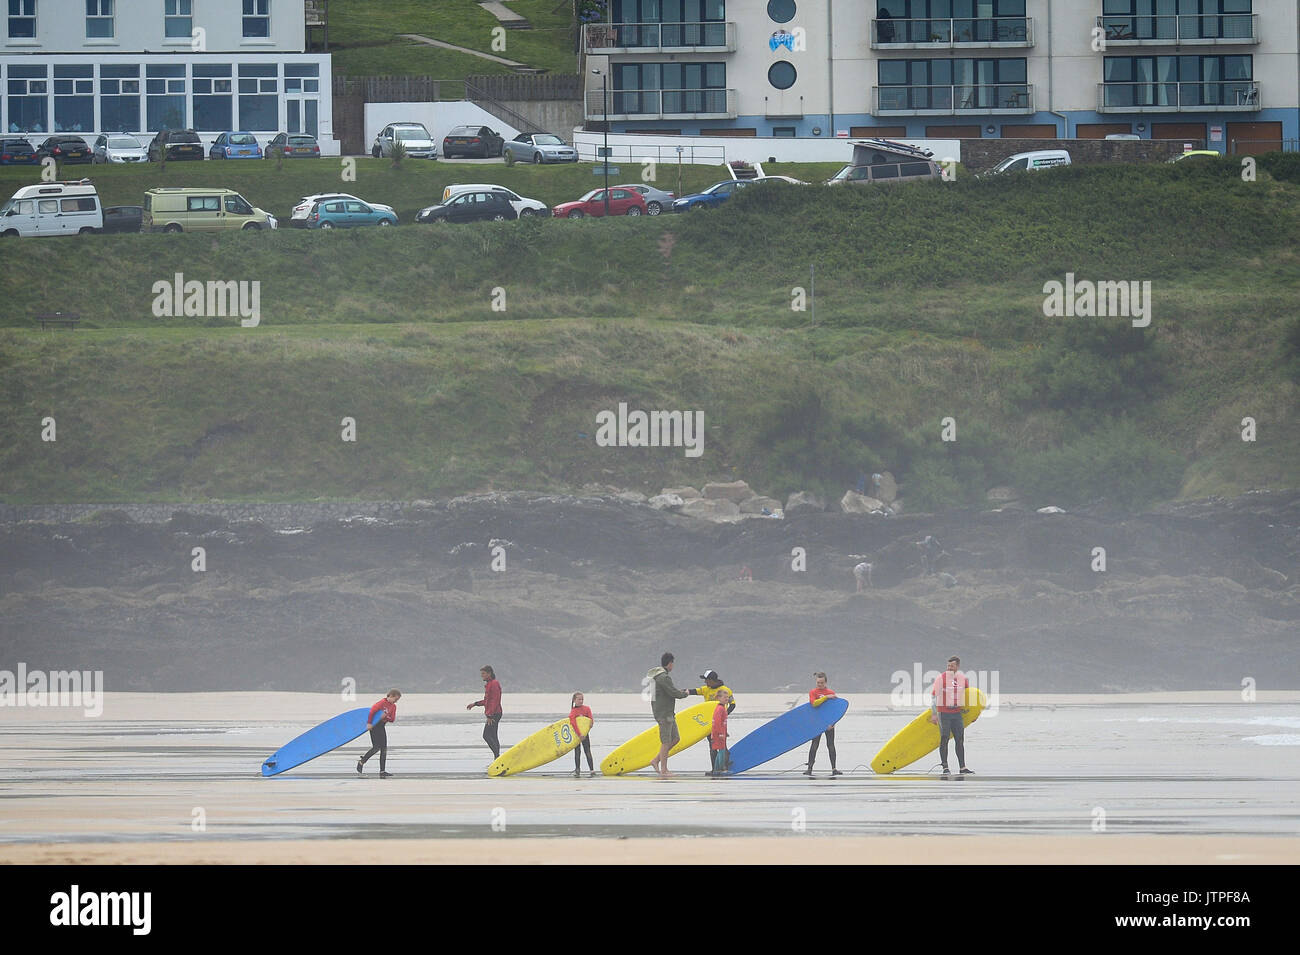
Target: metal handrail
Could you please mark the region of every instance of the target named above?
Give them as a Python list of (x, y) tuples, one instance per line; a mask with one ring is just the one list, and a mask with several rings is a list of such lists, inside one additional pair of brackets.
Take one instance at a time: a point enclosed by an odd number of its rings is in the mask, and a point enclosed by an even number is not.
[(950, 44), (995, 42), (1032, 44), (1032, 18), (1023, 16), (1003, 17), (929, 18), (917, 19), (889, 18), (872, 20), (873, 44), (884, 45), (895, 43), (946, 43)]
[[(1210, 106), (1259, 108), (1260, 94), (1258, 82), (1247, 80), (1177, 82), (1173, 81), (1105, 82), (1097, 84), (1099, 110), (1201, 107)], [(1117, 97), (1110, 95), (1126, 89), (1130, 95)], [(1216, 95), (1206, 95), (1207, 90), (1213, 90)]]
[(967, 112), (988, 112), (1000, 110), (1033, 110), (1033, 85), (1026, 83), (1005, 84), (961, 84), (896, 86), (874, 87), (876, 112), (907, 111), (917, 110), (946, 111), (956, 114)]
[[(1224, 13), (1219, 14), (1175, 15), (1104, 15), (1096, 17), (1096, 26), (1104, 30), (1103, 38), (1107, 41), (1167, 41), (1176, 43), (1194, 40), (1237, 40), (1258, 43), (1257, 13)], [(1206, 32), (1207, 24), (1214, 28)], [(1249, 28), (1243, 33), (1242, 24)]]
[(713, 88), (698, 90), (609, 90), (607, 104), (603, 102), (604, 93), (600, 90), (588, 90), (585, 116), (591, 120), (603, 119), (607, 108), (609, 116), (654, 116), (711, 114), (730, 115), (735, 114), (736, 89)]
[(584, 25), (584, 46), (587, 50), (600, 49), (656, 49), (723, 48), (735, 47), (735, 23), (731, 21), (681, 21), (677, 22), (662, 22), (594, 23)]

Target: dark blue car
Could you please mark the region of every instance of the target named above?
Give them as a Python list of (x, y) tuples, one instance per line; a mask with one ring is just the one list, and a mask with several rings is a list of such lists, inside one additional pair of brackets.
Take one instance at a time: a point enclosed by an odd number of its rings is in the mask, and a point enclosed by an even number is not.
[(34, 148), (27, 140), (20, 138), (0, 138), (0, 165), (27, 164), (34, 165), (39, 164), (40, 160)]
[(742, 188), (749, 186), (753, 180), (725, 180), (711, 186), (703, 192), (685, 196), (674, 201), (672, 207), (674, 212), (678, 212), (718, 207)]

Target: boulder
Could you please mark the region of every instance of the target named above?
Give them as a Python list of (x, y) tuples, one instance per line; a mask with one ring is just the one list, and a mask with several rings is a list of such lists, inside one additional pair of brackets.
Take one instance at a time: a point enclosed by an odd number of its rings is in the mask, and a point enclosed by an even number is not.
[(662, 493), (649, 499), (648, 504), (655, 509), (665, 510), (669, 510), (681, 508), (684, 502), (681, 496), (671, 493)]
[(886, 504), (892, 503), (897, 497), (898, 489), (896, 481), (893, 475), (889, 471), (881, 472), (881, 480), (874, 488), (874, 493), (877, 498)]
[(661, 495), (674, 495), (681, 498), (683, 501), (701, 498), (701, 493), (693, 487), (687, 486), (682, 487), (664, 488), (661, 491)]
[(715, 482), (706, 484), (703, 489), (703, 498), (708, 499), (723, 499), (738, 503), (754, 496), (754, 492), (745, 481), (735, 481), (733, 482)]
[(618, 500), (629, 503), (645, 503), (647, 499), (646, 495), (640, 492), (632, 491), (622, 491), (615, 496)]
[(724, 499), (706, 499), (700, 498), (684, 502), (679, 512), (684, 515), (697, 518), (714, 521), (721, 521), (740, 518), (740, 509), (735, 502)]
[(1064, 510), (1056, 506), (1049, 505), (1037, 509), (1035, 513), (1044, 514), (1061, 514), (1066, 513)]
[(803, 514), (824, 512), (826, 508), (824, 500), (812, 493), (800, 491), (792, 493), (787, 500), (784, 510), (786, 516), (795, 516)]
[(901, 499), (895, 499), (889, 506), (889, 510), (892, 514), (897, 515), (902, 513), (904, 508), (904, 501)]
[(740, 504), (740, 512), (748, 514), (761, 514), (765, 508), (774, 513), (781, 511), (781, 503), (776, 499), (760, 495), (756, 495), (747, 499)]
[(1012, 501), (1018, 501), (1020, 498), (1020, 493), (1012, 487), (1006, 486), (999, 486), (991, 489), (987, 492), (986, 499), (990, 502), (1002, 503)]
[(843, 512), (861, 514), (881, 511), (884, 507), (884, 503), (875, 498), (866, 496), (855, 491), (850, 490), (845, 492), (840, 502), (840, 507)]

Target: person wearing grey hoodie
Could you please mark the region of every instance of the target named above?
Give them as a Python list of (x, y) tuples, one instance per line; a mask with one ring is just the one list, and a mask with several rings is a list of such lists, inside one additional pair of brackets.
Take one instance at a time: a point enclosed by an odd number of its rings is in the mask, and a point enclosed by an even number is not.
[(662, 779), (674, 775), (668, 772), (667, 761), (669, 750), (681, 740), (675, 718), (675, 701), (699, 692), (694, 689), (680, 690), (674, 684), (670, 675), (675, 659), (673, 653), (665, 652), (661, 658), (661, 665), (653, 668), (648, 672), (646, 681), (651, 693), (650, 699), (653, 716), (658, 724), (661, 748), (651, 765)]

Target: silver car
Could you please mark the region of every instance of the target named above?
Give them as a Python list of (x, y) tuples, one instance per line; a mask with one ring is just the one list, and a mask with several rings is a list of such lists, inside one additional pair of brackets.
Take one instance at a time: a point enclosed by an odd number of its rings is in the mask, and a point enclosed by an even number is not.
[(578, 162), (577, 150), (559, 137), (548, 133), (521, 133), (512, 140), (504, 143), (504, 155), (515, 161), (539, 163), (560, 162)]
[(437, 147), (426, 127), (418, 123), (397, 123), (387, 125), (378, 134), (370, 152), (375, 159), (392, 156), (394, 144), (399, 142), (404, 146), (407, 157), (437, 159)]
[(652, 216), (658, 215), (666, 209), (671, 210), (673, 201), (676, 197), (674, 193), (661, 190), (643, 183), (623, 184), (612, 188), (617, 188), (635, 191), (642, 195), (646, 203), (646, 214)]
[(105, 133), (98, 136), (92, 148), (92, 164), (147, 162), (147, 150), (135, 137), (122, 133), (117, 134)]

